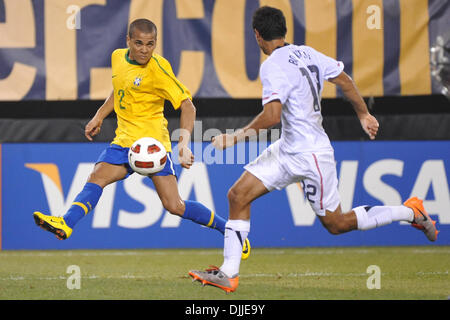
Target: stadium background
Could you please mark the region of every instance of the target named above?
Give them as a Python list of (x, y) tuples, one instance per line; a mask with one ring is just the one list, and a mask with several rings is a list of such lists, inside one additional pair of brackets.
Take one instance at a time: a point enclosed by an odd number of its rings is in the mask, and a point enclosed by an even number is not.
[[(115, 119), (113, 114), (104, 123), (101, 133), (92, 144), (85, 141), (82, 130), (111, 89), (110, 55), (115, 48), (124, 47), (128, 23), (139, 16), (149, 18), (158, 25), (158, 52), (171, 62), (174, 72), (192, 91), (197, 112), (193, 149), (198, 162), (190, 171), (179, 170), (180, 191), (183, 197), (200, 200), (223, 216), (229, 212), (225, 193), (242, 171), (242, 159), (225, 165), (227, 155), (213, 153), (207, 142), (214, 128), (221, 131), (242, 126), (261, 110), (258, 69), (262, 59), (250, 26), (252, 13), (258, 6), (266, 4), (279, 7), (285, 12), (289, 30), (286, 41), (307, 44), (345, 63), (345, 72), (352, 76), (381, 125), (378, 141), (368, 141), (349, 105), (338, 91), (326, 85), (322, 102), (325, 127), (335, 148), (343, 207), (347, 209), (360, 204), (399, 204), (413, 194), (422, 197), (442, 232), (436, 245), (450, 245), (450, 200), (448, 179), (450, 171), (450, 102), (440, 91), (440, 85), (430, 74), (430, 50), (438, 36), (450, 31), (450, 3), (442, 0), (333, 0), (314, 1), (262, 0), (258, 1), (226, 0), (113, 0), (0, 0), (0, 125), (1, 161), (0, 249), (151, 248), (221, 248), (224, 240), (214, 232), (175, 218), (164, 212), (151, 183), (136, 175), (107, 188), (96, 210), (79, 224), (70, 241), (58, 242), (34, 225), (31, 213), (36, 210), (61, 215), (81, 188), (100, 152), (114, 136)], [(252, 242), (255, 247), (273, 247), (392, 245), (428, 245), (425, 237), (405, 224), (396, 223), (379, 229), (336, 236), (329, 235), (312, 213), (297, 184), (258, 200), (253, 205)], [(176, 131), (179, 113), (167, 105), (166, 112), (171, 133)], [(255, 146), (261, 151), (261, 144), (250, 142), (244, 146), (245, 161), (251, 160)], [(14, 227), (21, 224), (20, 238)]]

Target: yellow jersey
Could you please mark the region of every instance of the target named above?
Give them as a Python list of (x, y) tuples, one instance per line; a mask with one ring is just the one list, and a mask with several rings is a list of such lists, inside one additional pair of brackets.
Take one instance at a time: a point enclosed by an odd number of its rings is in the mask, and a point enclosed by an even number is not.
[(146, 65), (141, 65), (128, 57), (128, 49), (118, 49), (113, 52), (111, 57), (112, 73), (112, 80), (114, 92), (114, 109), (117, 116), (117, 124), (116, 135), (112, 143), (124, 147), (129, 147), (138, 139), (144, 137), (152, 137), (160, 141), (169, 153), (171, 149), (171, 142), (167, 127), (168, 123), (163, 113), (165, 100), (169, 100), (175, 109), (179, 108), (183, 100), (192, 98), (191, 94), (187, 88), (177, 80), (168, 61), (161, 56), (154, 54)]

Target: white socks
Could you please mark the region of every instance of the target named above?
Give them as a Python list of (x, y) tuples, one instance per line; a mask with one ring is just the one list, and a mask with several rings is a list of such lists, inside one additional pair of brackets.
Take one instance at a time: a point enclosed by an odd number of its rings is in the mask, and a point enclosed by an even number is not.
[(356, 214), (358, 229), (361, 230), (367, 230), (386, 225), (392, 223), (392, 221), (405, 221), (412, 222), (414, 218), (414, 214), (413, 210), (405, 206), (376, 206), (372, 207), (368, 206), (361, 206), (353, 209)]
[(250, 230), (250, 220), (228, 220), (225, 226), (224, 243), (224, 262), (220, 269), (223, 272), (229, 277), (234, 277), (239, 273), (239, 269), (240, 265), (243, 246), (244, 242), (247, 237)]

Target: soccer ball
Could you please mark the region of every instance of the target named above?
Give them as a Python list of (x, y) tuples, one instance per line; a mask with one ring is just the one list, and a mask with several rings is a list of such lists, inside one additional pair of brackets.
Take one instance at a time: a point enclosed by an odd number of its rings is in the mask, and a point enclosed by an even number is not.
[(167, 152), (162, 143), (155, 139), (150, 137), (146, 137), (136, 140), (129, 150), (128, 156), (129, 164), (134, 171), (142, 175), (147, 176), (161, 171), (164, 167), (167, 161)]

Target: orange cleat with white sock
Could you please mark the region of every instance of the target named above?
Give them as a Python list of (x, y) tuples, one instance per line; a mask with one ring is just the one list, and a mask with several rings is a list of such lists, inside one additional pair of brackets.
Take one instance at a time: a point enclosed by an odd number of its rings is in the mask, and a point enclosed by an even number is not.
[(426, 211), (423, 205), (423, 201), (416, 197), (412, 197), (404, 202), (404, 206), (408, 207), (412, 209), (414, 213), (414, 221), (410, 224), (414, 227), (424, 232), (427, 237), (430, 241), (436, 241), (439, 231), (437, 230), (435, 225), (436, 223), (429, 215)]

